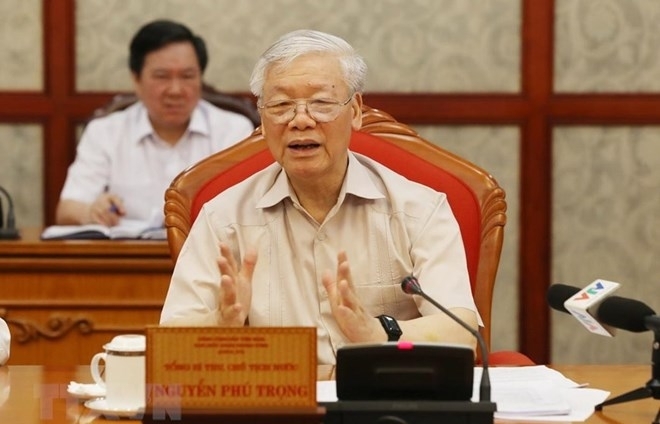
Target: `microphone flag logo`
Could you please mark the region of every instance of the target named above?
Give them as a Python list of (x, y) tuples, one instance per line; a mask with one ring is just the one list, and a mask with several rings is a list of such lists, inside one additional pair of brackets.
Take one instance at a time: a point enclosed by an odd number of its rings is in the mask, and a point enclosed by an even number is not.
[(600, 335), (611, 337), (615, 334), (615, 330), (608, 326), (603, 325), (598, 321), (596, 312), (598, 305), (620, 287), (620, 284), (612, 281), (597, 279), (589, 285), (575, 294), (564, 302), (564, 307), (582, 324), (591, 332)]

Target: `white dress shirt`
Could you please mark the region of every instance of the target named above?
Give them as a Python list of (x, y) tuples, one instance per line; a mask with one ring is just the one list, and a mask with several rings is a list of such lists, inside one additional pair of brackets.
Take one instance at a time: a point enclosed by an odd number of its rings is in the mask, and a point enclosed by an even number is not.
[(335, 363), (336, 349), (347, 343), (331, 312), (327, 294), (321, 280), (322, 272), (330, 270), (336, 275), (338, 251), (346, 251), (357, 293), (362, 303), (373, 316), (388, 314), (402, 321), (439, 312), (434, 306), (420, 298), (413, 298), (400, 289), (401, 280), (411, 273), (418, 277), (424, 291), (448, 308), (460, 307), (475, 311), (460, 230), (444, 194), (408, 180), (365, 156), (350, 153), (348, 171), (336, 204), (321, 224), (316, 223), (300, 205), (281, 167), (276, 163), (220, 194), (204, 205), (193, 225), (178, 258), (161, 315), (161, 325), (212, 325), (217, 322), (217, 315), (220, 274), (217, 263), (220, 241), (228, 243), (236, 259), (241, 261), (248, 246), (257, 249), (258, 257), (252, 280), (252, 299), (248, 318), (250, 326), (311, 326), (317, 328), (318, 363)]
[(154, 222), (163, 217), (164, 193), (171, 182), (183, 169), (216, 152), (225, 149), (250, 135), (254, 128), (250, 120), (242, 115), (220, 109), (202, 99), (194, 110), (187, 131), (177, 143), (172, 145), (160, 139), (153, 130), (145, 107), (140, 101), (126, 109), (92, 121), (86, 126), (78, 146), (75, 160), (70, 166), (60, 198), (92, 203), (104, 190), (120, 195), (126, 208), (126, 218)]

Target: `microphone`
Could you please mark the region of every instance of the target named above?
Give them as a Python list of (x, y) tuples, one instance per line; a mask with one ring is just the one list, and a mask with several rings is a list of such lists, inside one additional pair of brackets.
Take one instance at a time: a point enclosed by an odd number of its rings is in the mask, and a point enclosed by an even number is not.
[(490, 402), (491, 388), (488, 367), (488, 352), (483, 337), (479, 332), (446, 308), (432, 298), (423, 291), (416, 277), (409, 275), (404, 278), (401, 283), (401, 287), (404, 293), (412, 295), (419, 295), (432, 304), (473, 335), (477, 339), (482, 359), (482, 373), (479, 390), (479, 398), (481, 402)]
[(642, 332), (655, 329), (658, 317), (653, 309), (644, 303), (636, 300), (614, 296), (603, 301), (598, 311), (598, 316), (601, 321), (613, 327), (633, 332)]
[[(652, 378), (643, 386), (605, 401), (595, 406), (595, 410), (600, 411), (606, 406), (652, 397), (660, 400), (660, 317), (647, 305), (640, 301), (607, 294), (607, 298), (601, 300), (598, 305), (587, 314), (597, 322), (616, 328), (634, 332), (642, 332), (650, 330), (654, 333), (651, 362), (652, 366)], [(572, 313), (568, 307), (572, 299), (579, 298), (586, 289), (582, 290), (575, 287), (559, 284), (554, 284), (548, 290), (547, 296), (549, 305), (558, 311)]]
[[(606, 294), (607, 298), (601, 298), (595, 307), (588, 308), (585, 316), (577, 319), (584, 324), (583, 318), (592, 320), (601, 328), (611, 327), (633, 332), (642, 332), (659, 328), (660, 319), (649, 306), (640, 301)], [(550, 287), (547, 294), (547, 299), (550, 307), (561, 312), (574, 314), (569, 308), (570, 302), (584, 297), (582, 293), (586, 290), (562, 284), (555, 284)], [(593, 284), (603, 280), (596, 280)]]
[(13, 204), (12, 199), (8, 192), (0, 185), (0, 193), (4, 194), (7, 200), (8, 204), (8, 208), (6, 218), (6, 226), (2, 225), (2, 208), (0, 205), (0, 239), (19, 239), (19, 234), (15, 224), (15, 220)]
[(563, 284), (555, 284), (550, 286), (547, 292), (547, 301), (550, 307), (556, 310), (561, 312), (570, 314), (570, 312), (565, 308), (564, 303), (566, 300), (573, 296), (581, 290), (576, 287)]
[(611, 326), (605, 325), (597, 318), (597, 312), (602, 302), (606, 300), (615, 291), (620, 287), (620, 283), (599, 279), (597, 279), (583, 289), (578, 289), (574, 287), (558, 284), (551, 286), (548, 291), (547, 295), (550, 306), (562, 312), (567, 312), (574, 316), (587, 330), (595, 334), (611, 337), (615, 334), (615, 330)]

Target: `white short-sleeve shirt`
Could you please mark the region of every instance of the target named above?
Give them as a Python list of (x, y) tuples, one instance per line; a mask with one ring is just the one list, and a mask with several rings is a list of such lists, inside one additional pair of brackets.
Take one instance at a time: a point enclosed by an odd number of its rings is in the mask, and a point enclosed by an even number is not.
[(254, 128), (250, 120), (242, 115), (220, 109), (202, 99), (193, 111), (188, 129), (180, 141), (173, 145), (159, 139), (153, 130), (146, 109), (140, 101), (124, 110), (91, 121), (86, 127), (77, 148), (76, 158), (69, 168), (60, 198), (91, 203), (105, 190), (119, 195), (123, 200), (127, 213), (126, 218), (142, 220), (153, 222), (163, 214), (164, 193), (174, 178), (185, 168), (214, 153), (224, 149), (249, 136)]

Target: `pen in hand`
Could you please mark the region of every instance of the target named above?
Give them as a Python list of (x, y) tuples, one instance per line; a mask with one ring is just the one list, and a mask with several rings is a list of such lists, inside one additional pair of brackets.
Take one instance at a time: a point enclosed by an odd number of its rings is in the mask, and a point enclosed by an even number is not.
[[(120, 210), (118, 206), (115, 202), (111, 196), (109, 196), (108, 199), (110, 203), (110, 205), (108, 211), (112, 213), (117, 215), (121, 215)], [(109, 185), (105, 185), (104, 188), (104, 192), (105, 194), (109, 194), (110, 190), (109, 189)]]
[(110, 192), (108, 185), (104, 185), (102, 193), (86, 208), (86, 216), (81, 219), (81, 223), (90, 223), (99, 224), (107, 226), (114, 226), (118, 224), (120, 220), (126, 213), (122, 198), (117, 195)]

